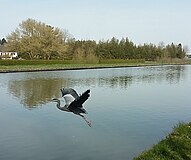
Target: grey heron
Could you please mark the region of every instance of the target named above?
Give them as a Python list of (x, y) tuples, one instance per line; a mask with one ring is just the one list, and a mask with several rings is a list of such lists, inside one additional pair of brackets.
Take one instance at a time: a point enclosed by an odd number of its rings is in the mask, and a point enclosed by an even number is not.
[(64, 99), (66, 104), (64, 105), (66, 106), (61, 106), (60, 100), (55, 98), (53, 99), (52, 100), (52, 101), (57, 103), (57, 108), (63, 111), (70, 112), (72, 112), (77, 115), (81, 116), (90, 127), (92, 126), (91, 122), (87, 120), (87, 118), (83, 115), (81, 114), (87, 114), (87, 111), (83, 108), (82, 104), (89, 98), (90, 94), (90, 90), (86, 90), (85, 92), (80, 95), (78, 95), (76, 91), (74, 89), (70, 88), (64, 88), (62, 89), (61, 90), (62, 96)]

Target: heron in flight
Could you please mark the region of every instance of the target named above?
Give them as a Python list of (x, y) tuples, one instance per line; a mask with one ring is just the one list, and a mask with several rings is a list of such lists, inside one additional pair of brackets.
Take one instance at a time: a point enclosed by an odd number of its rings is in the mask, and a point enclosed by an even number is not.
[(85, 92), (80, 95), (78, 95), (76, 91), (74, 89), (70, 88), (64, 88), (62, 89), (61, 90), (62, 96), (64, 99), (66, 104), (64, 105), (66, 106), (61, 106), (60, 100), (55, 98), (53, 99), (52, 100), (52, 101), (57, 103), (57, 108), (63, 111), (70, 112), (72, 112), (77, 115), (81, 116), (90, 127), (92, 126), (91, 122), (87, 120), (87, 118), (83, 115), (81, 114), (87, 114), (87, 111), (83, 108), (82, 104), (89, 98), (90, 94), (90, 90), (86, 90)]

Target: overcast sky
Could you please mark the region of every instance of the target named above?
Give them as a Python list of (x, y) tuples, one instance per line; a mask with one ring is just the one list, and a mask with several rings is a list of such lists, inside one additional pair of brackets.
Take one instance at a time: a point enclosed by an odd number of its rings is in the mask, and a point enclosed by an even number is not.
[(31, 18), (61, 29), (65, 29), (77, 39), (82, 39), (86, 40), (90, 39), (98, 41), (99, 40), (106, 40), (115, 37), (119, 39), (123, 37), (127, 37), (136, 44), (151, 43), (157, 44), (162, 41), (166, 44), (175, 43), (181, 43), (185, 46), (188, 46), (191, 53), (191, 0), (117, 0), (0, 0), (0, 18), (0, 38), (5, 37), (17, 28), (21, 22), (29, 18)]

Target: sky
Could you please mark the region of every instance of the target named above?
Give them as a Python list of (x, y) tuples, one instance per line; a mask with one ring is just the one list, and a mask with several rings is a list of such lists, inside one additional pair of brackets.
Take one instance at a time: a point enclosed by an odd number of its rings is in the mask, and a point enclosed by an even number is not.
[(61, 29), (66, 30), (75, 38), (81, 40), (107, 40), (115, 37), (119, 39), (128, 37), (133, 42), (138, 45), (146, 43), (151, 43), (157, 45), (161, 42), (167, 45), (172, 43), (178, 44), (180, 43), (188, 48), (191, 53), (191, 0), (118, 0), (0, 0), (1, 15), (0, 26), (0, 39), (5, 37), (16, 29), (21, 22), (31, 18)]

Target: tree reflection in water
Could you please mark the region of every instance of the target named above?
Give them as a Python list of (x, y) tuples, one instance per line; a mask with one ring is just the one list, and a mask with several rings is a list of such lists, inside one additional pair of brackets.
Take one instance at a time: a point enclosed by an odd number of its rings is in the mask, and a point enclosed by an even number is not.
[[(20, 99), (21, 103), (26, 107), (30, 109), (49, 102), (53, 97), (57, 98), (61, 96), (60, 88), (65, 87), (73, 87), (78, 86), (92, 87), (97, 86), (102, 87), (108, 87), (112, 88), (119, 87), (122, 89), (126, 89), (131, 85), (135, 83), (159, 83), (163, 81), (167, 81), (169, 83), (179, 83), (182, 77), (184, 79), (185, 66), (178, 66), (143, 67), (139, 67), (133, 68), (129, 71), (125, 71), (130, 68), (105, 69), (100, 72), (100, 70), (86, 70), (86, 76), (80, 76), (76, 70), (76, 77), (69, 76), (67, 71), (67, 76), (65, 75), (56, 78), (51, 76), (47, 78), (38, 77), (34, 78), (28, 78), (24, 77), (23, 79), (15, 80), (9, 80), (9, 92), (15, 96)], [(121, 69), (121, 74), (120, 72)]]
[(37, 78), (35, 79), (30, 79), (15, 81), (10, 81), (9, 85), (9, 89), (12, 94), (21, 100), (21, 103), (26, 107), (30, 108), (34, 108), (45, 103), (50, 102), (51, 98), (54, 97), (58, 97), (61, 95), (58, 92), (62, 86), (67, 84), (64, 79), (49, 79)]

